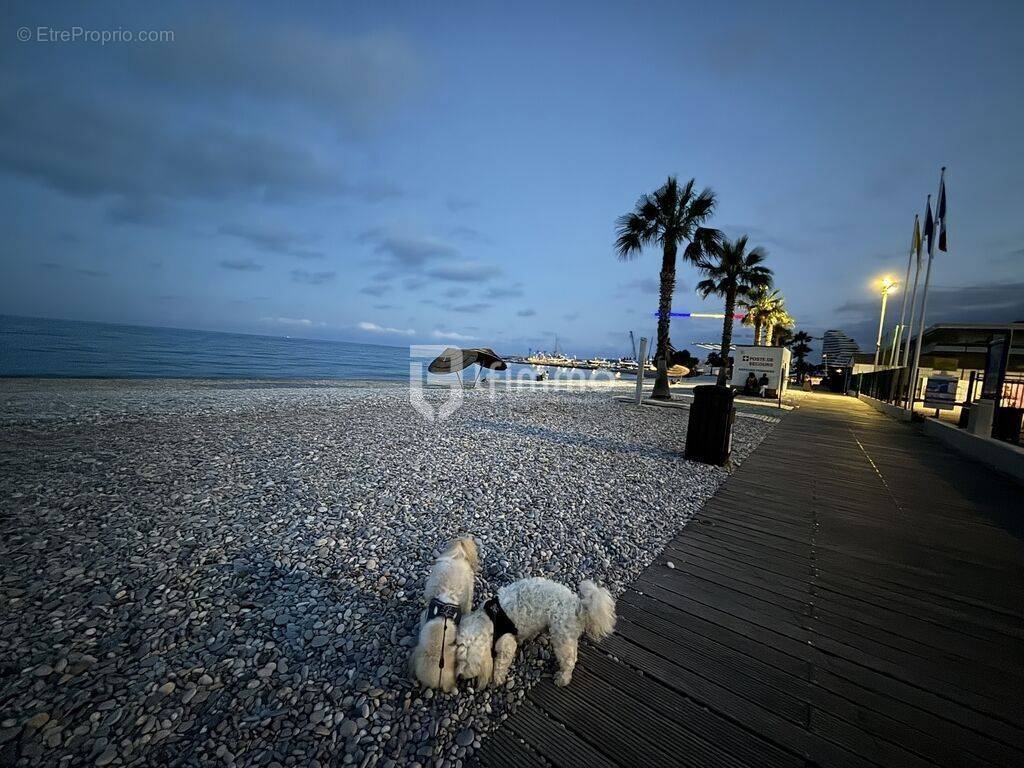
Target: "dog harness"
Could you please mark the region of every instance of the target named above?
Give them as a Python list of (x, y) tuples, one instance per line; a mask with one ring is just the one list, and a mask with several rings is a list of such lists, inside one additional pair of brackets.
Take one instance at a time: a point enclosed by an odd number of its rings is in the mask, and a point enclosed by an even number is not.
[(461, 623), (462, 612), (459, 606), (455, 604), (442, 601), (436, 598), (429, 601), (427, 612), (427, 619), (428, 621), (441, 617), (453, 621), (457, 627)]
[(438, 686), (440, 689), (443, 669), (445, 665), (444, 656), (444, 651), (447, 628), (447, 624), (450, 619), (457, 627), (461, 623), (462, 611), (458, 605), (434, 598), (428, 603), (427, 616), (427, 622), (439, 617), (443, 619), (442, 641), (441, 645), (442, 651), (439, 658), (438, 669)]
[(494, 628), (492, 644), (492, 655), (493, 657), (497, 641), (506, 634), (518, 635), (518, 630), (516, 626), (501, 606), (496, 595), (484, 603), (484, 611), (492, 621)]

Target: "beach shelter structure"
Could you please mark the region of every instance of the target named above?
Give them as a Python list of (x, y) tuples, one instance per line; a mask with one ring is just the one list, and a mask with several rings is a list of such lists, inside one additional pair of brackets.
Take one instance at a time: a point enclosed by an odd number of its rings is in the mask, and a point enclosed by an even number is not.
[[(449, 347), (430, 363), (428, 371), (435, 374), (456, 374), (461, 382), (461, 372), (473, 365), (478, 365), (477, 378), (483, 368), (499, 371), (507, 370), (507, 363), (490, 348), (461, 348)], [(477, 379), (473, 380), (474, 385)]]

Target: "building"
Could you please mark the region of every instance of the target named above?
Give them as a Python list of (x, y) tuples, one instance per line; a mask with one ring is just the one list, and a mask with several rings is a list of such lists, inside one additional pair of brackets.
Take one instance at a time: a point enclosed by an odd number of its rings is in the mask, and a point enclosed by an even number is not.
[(851, 364), (853, 355), (859, 351), (859, 347), (855, 341), (842, 331), (833, 329), (824, 332), (822, 344), (822, 362), (831, 367), (846, 367)]
[[(1009, 348), (1007, 370), (1014, 372), (1024, 371), (1024, 322), (997, 324), (964, 324), (942, 323), (929, 326), (924, 333), (922, 344), (920, 365), (922, 369), (981, 371), (985, 368), (989, 347), (993, 340), (1005, 336)], [(901, 343), (901, 351), (905, 345)]]

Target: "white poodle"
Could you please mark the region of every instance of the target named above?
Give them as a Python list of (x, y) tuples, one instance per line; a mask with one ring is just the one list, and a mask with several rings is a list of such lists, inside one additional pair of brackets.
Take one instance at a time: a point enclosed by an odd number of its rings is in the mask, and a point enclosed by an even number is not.
[(412, 674), (425, 687), (437, 687), (446, 692), (454, 690), (456, 683), (455, 655), (457, 628), (463, 615), (471, 610), (474, 586), (474, 573), (479, 567), (477, 547), (472, 537), (463, 537), (451, 542), (436, 560), (426, 583), (424, 595), (425, 608), (422, 614), (418, 642), (411, 655), (410, 664)]
[(459, 677), (476, 678), (478, 687), (485, 687), (490, 679), (497, 685), (504, 684), (519, 641), (528, 640), (548, 629), (554, 651), (559, 667), (554, 683), (562, 687), (569, 684), (576, 661), (578, 640), (584, 632), (592, 639), (599, 640), (612, 633), (616, 621), (614, 600), (609, 591), (586, 579), (580, 583), (578, 596), (565, 586), (544, 578), (530, 578), (515, 582), (500, 589), (497, 595), (461, 623), (458, 634), (457, 671)]

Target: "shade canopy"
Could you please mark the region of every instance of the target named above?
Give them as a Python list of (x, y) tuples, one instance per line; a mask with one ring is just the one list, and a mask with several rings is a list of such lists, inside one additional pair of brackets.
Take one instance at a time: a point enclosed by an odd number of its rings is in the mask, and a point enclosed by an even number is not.
[(464, 349), (449, 347), (429, 365), (428, 372), (436, 374), (458, 373), (474, 364), (497, 371), (507, 370), (507, 363), (492, 350), (488, 348), (470, 348)]

